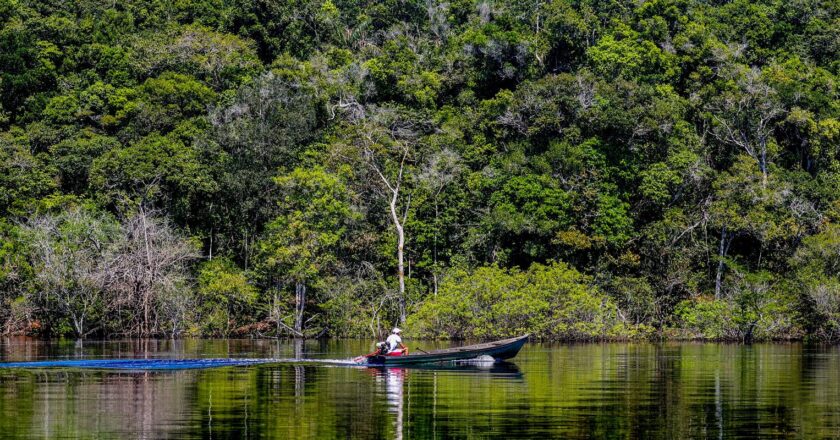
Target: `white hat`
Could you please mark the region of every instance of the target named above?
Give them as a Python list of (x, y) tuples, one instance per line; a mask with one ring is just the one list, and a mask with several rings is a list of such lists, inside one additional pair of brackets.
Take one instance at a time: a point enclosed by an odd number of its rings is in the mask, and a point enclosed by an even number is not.
[(395, 327), (392, 331), (392, 333), (397, 334), (401, 333), (401, 330), (400, 329)]

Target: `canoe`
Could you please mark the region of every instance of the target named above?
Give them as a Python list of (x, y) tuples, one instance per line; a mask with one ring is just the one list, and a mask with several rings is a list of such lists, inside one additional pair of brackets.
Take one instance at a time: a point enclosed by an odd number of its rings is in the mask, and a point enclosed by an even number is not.
[(515, 357), (528, 339), (529, 335), (523, 336), (486, 343), (411, 354), (403, 356), (394, 356), (372, 355), (360, 360), (361, 364), (376, 366), (389, 365), (405, 365), (431, 363), (474, 359), (483, 356), (489, 356), (496, 360), (505, 360)]

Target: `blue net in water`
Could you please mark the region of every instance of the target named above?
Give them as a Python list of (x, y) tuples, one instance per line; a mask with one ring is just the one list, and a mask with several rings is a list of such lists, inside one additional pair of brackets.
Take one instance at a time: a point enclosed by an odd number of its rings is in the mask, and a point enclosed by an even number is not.
[(134, 370), (172, 370), (197, 369), (237, 366), (245, 366), (269, 363), (280, 361), (275, 359), (247, 359), (218, 358), (214, 359), (102, 359), (68, 360), (37, 361), (29, 362), (12, 362), (0, 363), (0, 368), (25, 368), (29, 369), (42, 368), (76, 368), (99, 369)]

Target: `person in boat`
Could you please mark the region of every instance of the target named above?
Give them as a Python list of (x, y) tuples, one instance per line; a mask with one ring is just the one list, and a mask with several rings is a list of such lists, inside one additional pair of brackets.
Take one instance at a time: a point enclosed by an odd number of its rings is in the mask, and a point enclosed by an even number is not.
[(386, 342), (388, 353), (393, 352), (398, 349), (401, 349), (407, 355), (407, 347), (403, 344), (400, 336), (401, 330), (398, 328), (394, 328), (391, 333), (386, 340)]
[(388, 352), (388, 344), (385, 342), (377, 342), (375, 345), (375, 349), (374, 354), (382, 355), (386, 355)]

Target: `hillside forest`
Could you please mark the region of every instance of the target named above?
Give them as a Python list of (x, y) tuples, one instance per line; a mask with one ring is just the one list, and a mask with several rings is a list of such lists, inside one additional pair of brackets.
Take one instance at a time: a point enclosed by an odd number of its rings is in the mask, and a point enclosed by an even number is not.
[(679, 338), (725, 340), (840, 340), (840, 3), (836, 0), (376, 0), (0, 0), (0, 320), (4, 333), (72, 337), (379, 337), (397, 324), (409, 337), (486, 339), (530, 332), (544, 339), (587, 340)]

